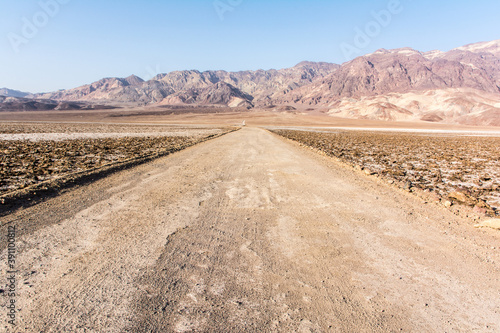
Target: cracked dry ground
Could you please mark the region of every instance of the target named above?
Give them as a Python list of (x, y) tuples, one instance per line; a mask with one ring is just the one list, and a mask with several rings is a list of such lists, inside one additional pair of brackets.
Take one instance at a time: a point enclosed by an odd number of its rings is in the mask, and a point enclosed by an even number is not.
[[(496, 332), (500, 331), (499, 233), (492, 229), (476, 229), (468, 222), (435, 205), (426, 205), (417, 198), (376, 182), (296, 144), (256, 127), (244, 129), (72, 190), (37, 205), (0, 218), (3, 235), (9, 223), (18, 228), (19, 309), (17, 330), (2, 322), (7, 331), (80, 332), (386, 332), (390, 331), (439, 332)], [(5, 262), (6, 244), (2, 243), (1, 262)]]

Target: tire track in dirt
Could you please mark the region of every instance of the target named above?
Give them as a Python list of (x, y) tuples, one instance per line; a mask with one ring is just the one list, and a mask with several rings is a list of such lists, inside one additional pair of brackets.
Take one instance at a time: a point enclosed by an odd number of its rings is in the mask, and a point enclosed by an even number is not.
[[(326, 158), (260, 129), (247, 128), (144, 165), (118, 173), (77, 190), (84, 205), (56, 223), (46, 223), (34, 231), (20, 235), (19, 268), (28, 284), (20, 284), (20, 325), (29, 331), (120, 332), (126, 331), (171, 332), (217, 332), (224, 331), (267, 332), (314, 332), (471, 331), (494, 332), (499, 329), (499, 272), (499, 235), (495, 230), (477, 229), (443, 209), (424, 205), (418, 199), (363, 177)], [(65, 198), (75, 198), (73, 191), (15, 214), (32, 221), (51, 211), (65, 211)], [(15, 216), (0, 217), (2, 224)], [(6, 258), (2, 251), (0, 261)]]

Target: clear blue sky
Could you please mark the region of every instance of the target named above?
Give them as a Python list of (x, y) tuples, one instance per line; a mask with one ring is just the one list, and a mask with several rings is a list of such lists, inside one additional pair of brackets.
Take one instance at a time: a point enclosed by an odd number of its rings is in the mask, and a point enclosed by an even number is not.
[[(392, 0), (357, 0), (346, 1), (324, 0), (186, 0), (180, 1), (156, 0), (3, 0), (0, 4), (0, 86), (24, 91), (39, 92), (70, 88), (112, 76), (125, 77), (133, 73), (148, 80), (153, 73), (187, 69), (207, 70), (212, 69), (236, 70), (281, 68), (290, 67), (303, 60), (343, 63), (347, 60), (340, 46), (344, 43), (354, 45), (355, 27), (364, 30), (374, 19), (370, 12), (384, 10)], [(399, 0), (403, 10), (392, 17), (388, 25), (380, 29), (360, 51), (359, 56), (381, 48), (395, 48), (408, 46), (423, 51), (436, 49), (447, 50), (469, 43), (500, 39), (499, 13), (500, 0), (477, 1), (455, 0), (432, 1), (428, 0)], [(40, 4), (61, 1), (58, 12), (51, 16), (45, 14)], [(214, 3), (224, 4), (232, 9), (222, 13), (223, 21), (215, 8)], [(39, 27), (35, 33), (24, 26), (36, 23)], [(19, 50), (14, 51), (12, 39)]]

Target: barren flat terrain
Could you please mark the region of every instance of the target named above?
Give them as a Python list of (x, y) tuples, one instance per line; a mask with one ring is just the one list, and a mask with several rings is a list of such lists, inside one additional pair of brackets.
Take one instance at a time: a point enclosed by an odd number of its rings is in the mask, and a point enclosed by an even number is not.
[(348, 131), (344, 129), (326, 131), (310, 130), (274, 130), (275, 133), (317, 149), (350, 165), (361, 169), (367, 174), (383, 178), (392, 184), (396, 181), (403, 188), (411, 192), (416, 192), (430, 199), (450, 206), (454, 203), (472, 208), (476, 213), (497, 216), (500, 212), (500, 142), (500, 137), (488, 132), (456, 132), (448, 131), (427, 133), (414, 131), (387, 132), (364, 130)]
[(36, 192), (40, 187), (47, 188), (52, 186), (55, 181), (61, 181), (70, 177), (77, 177), (83, 173), (97, 173), (106, 168), (133, 163), (169, 154), (208, 139), (227, 133), (234, 129), (203, 126), (127, 125), (66, 123), (0, 123), (0, 193), (0, 199), (3, 204), (7, 198), (16, 198), (29, 192)]
[(64, 111), (48, 111), (0, 112), (0, 122), (67, 122), (74, 123), (81, 122), (85, 124), (93, 123), (110, 124), (136, 124), (151, 125), (166, 124), (190, 126), (194, 124), (201, 124), (217, 126), (241, 124), (244, 119), (247, 125), (254, 126), (321, 126), (348, 127), (357, 128), (362, 127), (377, 128), (443, 130), (466, 130), (475, 131), (482, 130), (499, 132), (499, 127), (463, 126), (465, 125), (442, 124), (422, 121), (418, 122), (392, 122), (376, 120), (336, 118), (325, 113), (329, 110), (320, 108), (313, 111), (299, 110), (287, 112), (275, 112), (262, 109), (256, 109), (251, 111), (220, 107), (215, 109), (205, 110), (196, 108), (186, 109), (169, 109), (154, 107), (112, 110)]
[[(398, 190), (266, 130), (249, 127), (74, 189), (34, 206), (16, 211), (0, 218), (2, 236), (12, 226), (16, 227), (18, 295), (18, 331), (73, 332), (314, 332), (498, 332), (500, 328), (500, 238), (497, 230), (486, 228), (476, 229), (471, 220), (459, 218), (444, 208), (424, 202), (411, 194)], [(6, 244), (2, 243), (1, 262), (6, 262)]]

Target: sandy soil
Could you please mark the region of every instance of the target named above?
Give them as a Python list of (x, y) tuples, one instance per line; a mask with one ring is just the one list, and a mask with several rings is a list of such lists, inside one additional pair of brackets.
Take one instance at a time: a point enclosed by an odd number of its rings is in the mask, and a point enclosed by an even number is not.
[(470, 137), (479, 136), (487, 136), (500, 137), (500, 131), (494, 129), (484, 130), (458, 129), (432, 128), (413, 128), (383, 127), (376, 128), (366, 127), (342, 127), (338, 126), (330, 127), (314, 127), (310, 126), (306, 127), (290, 127), (268, 126), (265, 129), (272, 130), (297, 130), (310, 132), (327, 133), (336, 133), (344, 131), (382, 132), (401, 133), (412, 133), (428, 135), (433, 134), (437, 135), (442, 134), (447, 134)]
[[(156, 132), (148, 132), (149, 126), (115, 125), (95, 125), (96, 133), (81, 132), (93, 125), (71, 124), (0, 124), (0, 132), (7, 132), (4, 135), (0, 134), (0, 180), (0, 202), (7, 205), (15, 200), (22, 201), (22, 198), (30, 198), (34, 203), (42, 191), (56, 190), (63, 183), (93, 174), (97, 175), (110, 169), (133, 164), (167, 155), (206, 140), (217, 137), (238, 128), (211, 128), (177, 127), (161, 125), (155, 127)], [(105, 132), (106, 128), (114, 132)], [(136, 131), (127, 133), (127, 129)], [(0, 215), (5, 214), (0, 209)]]
[(20, 122), (0, 122), (0, 140), (15, 141), (25, 140), (36, 142), (46, 140), (56, 141), (69, 140), (95, 139), (137, 137), (185, 137), (189, 136), (194, 137), (206, 136), (214, 134), (220, 134), (223, 129), (205, 126), (197, 126), (193, 125), (189, 126), (149, 125), (135, 125), (129, 124), (125, 125), (113, 124), (58, 123)]
[[(14, 330), (2, 321), (6, 331), (83, 332), (409, 332), (500, 332), (500, 237), (498, 231), (488, 228), (475, 229), (471, 223), (433, 205), (426, 205), (412, 195), (397, 191), (338, 164), (332, 160), (261, 129), (244, 129), (144, 165), (124, 171), (0, 219), (2, 236), (9, 226), (16, 226), (19, 252), (16, 263), (18, 271), (18, 327)], [(6, 260), (5, 242), (3, 237), (0, 263)], [(2, 307), (7, 299), (1, 297)]]
[(500, 216), (500, 150), (500, 137), (489, 132), (482, 134), (467, 132), (458, 132), (451, 134), (450, 131), (437, 133), (433, 131), (429, 133), (394, 130), (390, 132), (359, 130), (347, 130), (323, 131), (302, 129), (300, 130), (273, 130), (272, 132), (316, 149), (356, 168), (360, 168), (366, 173), (385, 178), (389, 182), (397, 185), (429, 200), (447, 205), (457, 204), (470, 207), (479, 216), (485, 215)]
[(238, 125), (245, 121), (248, 126), (276, 126), (327, 127), (360, 128), (364, 127), (371, 128), (413, 129), (442, 130), (499, 131), (499, 127), (486, 127), (440, 124), (428, 122), (392, 122), (372, 120), (363, 120), (339, 118), (326, 115), (326, 111), (317, 110), (308, 112), (275, 112), (257, 109), (250, 111), (236, 111), (222, 108), (217, 112), (204, 113), (200, 110), (193, 109), (183, 113), (174, 113), (179, 111), (150, 108), (143, 109), (104, 110), (86, 111), (39, 111), (17, 112), (0, 112), (0, 122), (17, 121), (26, 122), (30, 121), (43, 122), (60, 122), (104, 124), (141, 124), (145, 125), (160, 124), (181, 125), (186, 126), (194, 124), (201, 124), (219, 126), (229, 126)]
[[(21, 134), (0, 134), (0, 140), (11, 141), (23, 141), (25, 140), (35, 142), (48, 140), (53, 141), (73, 140), (90, 139), (120, 138), (133, 137), (142, 137), (146, 138), (149, 137), (182, 136), (180, 137), (189, 136), (192, 134), (185, 130), (185, 132), (181, 132), (169, 134), (165, 134), (156, 132), (144, 133), (66, 133), (43, 133)], [(220, 133), (220, 130), (215, 130), (207, 133), (207, 135)]]

